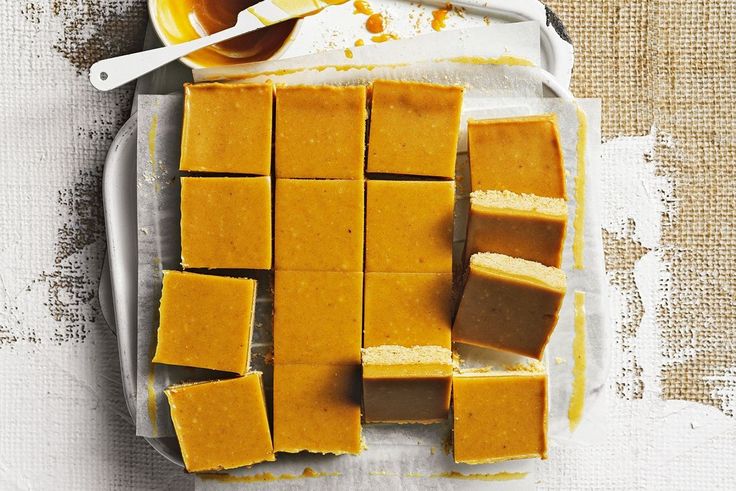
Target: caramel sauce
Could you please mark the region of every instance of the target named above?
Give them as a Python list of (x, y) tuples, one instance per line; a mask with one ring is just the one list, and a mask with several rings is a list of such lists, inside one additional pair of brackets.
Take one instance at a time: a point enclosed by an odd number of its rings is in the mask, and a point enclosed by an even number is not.
[(365, 0), (356, 0), (353, 2), (354, 10), (355, 15), (361, 14), (370, 16), (374, 13), (369, 3)]
[(450, 61), (460, 63), (476, 65), (496, 65), (519, 66), (535, 66), (531, 61), (521, 58), (508, 55), (503, 55), (496, 58), (490, 58), (474, 56), (461, 56), (447, 59), (446, 61)]
[(573, 343), (573, 356), (574, 360), (573, 373), (573, 384), (568, 411), (568, 418), (570, 431), (574, 431), (581, 421), (584, 409), (585, 395), (586, 369), (586, 328), (585, 305), (585, 293), (580, 291), (575, 291), (574, 298), (574, 325), (575, 335)]
[(482, 481), (507, 481), (524, 479), (528, 474), (525, 472), (508, 472), (504, 471), (495, 473), (479, 473), (465, 474), (455, 471), (453, 471), (430, 475), (430, 477), (446, 478), (453, 479), (477, 480)]
[(149, 153), (149, 157), (151, 161), (154, 166), (156, 165), (155, 153), (156, 149), (156, 139), (158, 123), (158, 115), (154, 114), (152, 117), (151, 124), (149, 131), (148, 137)]
[(303, 471), (301, 475), (286, 474), (275, 475), (269, 472), (265, 472), (247, 476), (239, 476), (228, 474), (200, 474), (199, 477), (205, 480), (209, 480), (218, 481), (224, 483), (242, 483), (265, 482), (285, 480), (307, 479), (325, 477), (336, 477), (342, 475), (337, 472), (318, 472), (307, 466)]
[(586, 165), (587, 117), (582, 109), (578, 106), (577, 111), (578, 124), (577, 159), (577, 174), (575, 177), (575, 185), (576, 207), (573, 225), (574, 225), (573, 253), (574, 259), (574, 268), (580, 270), (584, 269), (584, 244), (585, 208), (586, 195), (585, 191), (586, 183)]
[(370, 15), (366, 21), (366, 28), (369, 32), (374, 34), (378, 34), (383, 32), (385, 28), (385, 19), (381, 13), (376, 13), (371, 15)]
[(452, 5), (448, 3), (442, 8), (432, 11), (432, 15), (433, 19), (431, 23), (432, 28), (436, 31), (440, 31), (446, 26), (445, 21), (448, 14), (452, 8)]
[[(257, 0), (158, 0), (156, 14), (161, 34), (172, 43), (181, 43), (220, 31), (235, 25), (239, 12), (257, 3)], [(192, 62), (201, 66), (215, 66), (265, 60), (273, 56), (287, 41), (294, 30), (297, 19), (287, 21), (252, 32), (197, 51), (186, 57)]]
[(479, 473), (465, 474), (455, 471), (446, 472), (427, 475), (418, 473), (409, 473), (404, 475), (404, 477), (415, 478), (435, 478), (458, 479), (466, 480), (489, 481), (505, 481), (520, 480), (526, 478), (529, 473), (523, 472), (511, 472), (503, 471), (495, 473)]
[(152, 434), (155, 438), (158, 434), (157, 415), (157, 407), (155, 390), (154, 386), (155, 374), (153, 364), (147, 378), (147, 409), (152, 428)]
[(383, 34), (372, 36), (371, 39), (374, 43), (379, 43), (386, 42), (386, 41), (399, 39), (398, 35), (394, 33), (383, 33)]
[(357, 47), (364, 46), (365, 43), (363, 39), (358, 39), (354, 42), (354, 46)]

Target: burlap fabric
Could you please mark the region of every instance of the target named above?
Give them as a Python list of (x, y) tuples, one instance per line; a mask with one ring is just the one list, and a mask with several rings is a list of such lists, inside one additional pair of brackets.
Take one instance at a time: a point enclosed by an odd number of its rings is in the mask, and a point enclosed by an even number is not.
[[(658, 171), (674, 178), (677, 215), (663, 218), (663, 248), (670, 270), (669, 301), (657, 311), (665, 357), (686, 347), (693, 356), (681, 363), (673, 363), (663, 370), (662, 395), (666, 398), (691, 400), (723, 407), (723, 401), (713, 394), (736, 390), (734, 368), (736, 364), (736, 195), (736, 34), (736, 4), (733, 0), (567, 1), (554, 0), (548, 2), (565, 23), (577, 49), (573, 88), (577, 96), (603, 98), (603, 137), (646, 134), (656, 125), (661, 137), (671, 138), (675, 145), (656, 145)], [(604, 234), (608, 272), (617, 287), (631, 291), (634, 287), (633, 265), (647, 250), (635, 242)], [(635, 358), (614, 376), (620, 397), (640, 398), (643, 390)], [(618, 334), (622, 347), (634, 335), (643, 312), (636, 295), (629, 306), (632, 314)]]

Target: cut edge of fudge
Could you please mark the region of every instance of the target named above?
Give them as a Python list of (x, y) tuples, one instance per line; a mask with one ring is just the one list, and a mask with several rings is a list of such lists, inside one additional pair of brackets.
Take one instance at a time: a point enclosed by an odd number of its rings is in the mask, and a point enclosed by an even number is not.
[(530, 283), (564, 293), (566, 289), (566, 275), (561, 269), (547, 266), (540, 263), (512, 257), (500, 254), (486, 252), (473, 254), (470, 259), (470, 265), (475, 268), (482, 274), (498, 275), (519, 281)]
[(427, 364), (437, 364), (453, 366), (452, 350), (438, 346), (421, 346), (407, 347), (395, 345), (381, 345), (381, 346), (362, 348), (362, 361), (363, 365), (388, 365)]
[(535, 375), (547, 375), (547, 369), (544, 362), (537, 360), (524, 360), (526, 361), (514, 364), (509, 364), (498, 367), (494, 366), (467, 368), (457, 368), (452, 377), (469, 377), (492, 376)]
[(566, 220), (568, 215), (567, 202), (561, 198), (553, 198), (538, 196), (530, 194), (519, 194), (504, 190), (503, 191), (493, 190), (473, 191), (470, 196), (471, 202), (471, 206), (475, 206), (492, 210), (498, 210), (512, 212), (533, 213)]
[[(437, 346), (416, 346), (411, 348), (392, 345), (363, 348), (363, 393), (364, 419), (366, 423), (393, 424), (432, 424), (446, 421), (451, 401), (451, 392), (454, 363), (453, 354), (449, 349)], [(420, 407), (408, 402), (418, 394), (424, 402)], [(390, 405), (381, 407), (380, 401), (391, 401)]]
[[(381, 346), (362, 348), (363, 377), (380, 377), (386, 374), (404, 377), (414, 377), (418, 376), (429, 377), (441, 377), (450, 376), (455, 365), (452, 350), (438, 346), (421, 346), (407, 347), (395, 345), (381, 345)], [(401, 368), (401, 374), (397, 374), (391, 369)]]

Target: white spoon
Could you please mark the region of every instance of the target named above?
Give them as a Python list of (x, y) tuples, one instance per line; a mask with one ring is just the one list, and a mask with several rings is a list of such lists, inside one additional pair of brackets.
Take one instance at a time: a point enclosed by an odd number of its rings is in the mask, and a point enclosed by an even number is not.
[(200, 49), (267, 26), (312, 13), (331, 5), (342, 3), (346, 0), (264, 0), (240, 12), (235, 26), (205, 37), (179, 44), (102, 60), (92, 65), (90, 69), (90, 81), (96, 89), (106, 91), (117, 88), (150, 72), (161, 66)]

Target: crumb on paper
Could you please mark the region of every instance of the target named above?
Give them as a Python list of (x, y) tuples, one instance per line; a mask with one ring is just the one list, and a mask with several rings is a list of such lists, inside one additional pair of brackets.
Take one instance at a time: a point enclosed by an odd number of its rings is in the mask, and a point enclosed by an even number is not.
[(369, 471), (368, 475), (375, 476), (396, 476), (397, 474), (392, 472), (376, 470), (372, 471)]
[(452, 450), (453, 438), (452, 432), (450, 431), (445, 437), (442, 442), (442, 448), (444, 452), (446, 455), (450, 455)]
[(558, 356), (556, 357), (555, 358), (555, 364), (558, 365), (564, 364), (568, 361), (566, 359)]

